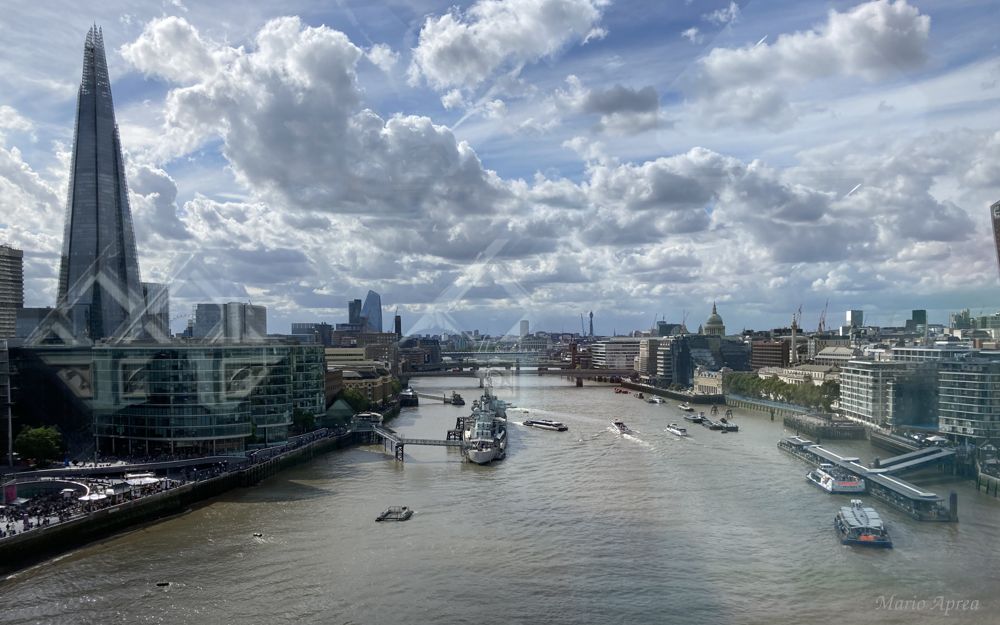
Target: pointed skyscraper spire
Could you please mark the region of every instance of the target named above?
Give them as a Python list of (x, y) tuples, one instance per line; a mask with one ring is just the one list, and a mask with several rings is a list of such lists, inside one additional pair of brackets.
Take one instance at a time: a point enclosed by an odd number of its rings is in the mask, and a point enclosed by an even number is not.
[(58, 306), (69, 315), (76, 337), (94, 340), (122, 335), (131, 318), (141, 312), (142, 294), (123, 157), (114, 112), (102, 31), (95, 25), (89, 31), (85, 41), (82, 77), (79, 93), (59, 282)]

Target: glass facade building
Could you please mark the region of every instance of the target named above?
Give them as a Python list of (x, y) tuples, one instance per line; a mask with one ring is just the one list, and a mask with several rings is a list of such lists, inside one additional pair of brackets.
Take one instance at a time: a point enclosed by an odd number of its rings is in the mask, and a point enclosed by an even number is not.
[(282, 344), (248, 345), (191, 344), (149, 345), (134, 344), (126, 345), (100, 345), (93, 349), (93, 397), (91, 401), (96, 442), (102, 455), (214, 454), (242, 453), (248, 443), (273, 444), (286, 440), (295, 407), (319, 416), (324, 408), (323, 347), (316, 345), (294, 345)]
[(361, 311), (361, 316), (365, 321), (366, 331), (380, 333), (382, 332), (382, 309), (380, 295), (372, 290), (369, 290), (364, 301)]
[(114, 112), (110, 83), (101, 30), (95, 27), (89, 31), (85, 42), (83, 71), (79, 91), (58, 289), (58, 305), (68, 317), (75, 337), (92, 340), (120, 336), (129, 330), (132, 321), (142, 308), (143, 298), (121, 146)]

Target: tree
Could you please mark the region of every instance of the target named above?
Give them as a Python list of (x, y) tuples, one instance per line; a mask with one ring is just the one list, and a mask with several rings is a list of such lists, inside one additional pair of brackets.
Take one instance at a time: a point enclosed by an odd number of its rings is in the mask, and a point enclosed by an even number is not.
[(293, 426), (298, 433), (305, 433), (314, 430), (316, 426), (316, 420), (315, 415), (305, 410), (298, 408), (293, 410), (292, 418)]
[(20, 431), (14, 442), (15, 449), (22, 458), (31, 459), (40, 464), (45, 464), (59, 457), (62, 447), (62, 434), (54, 427), (44, 427), (34, 428), (25, 426)]
[(345, 388), (342, 392), (341, 396), (351, 407), (355, 413), (368, 411), (371, 402), (360, 392), (355, 389), (349, 388)]
[(391, 384), (391, 392), (393, 396), (398, 395), (402, 389), (402, 386), (399, 380), (393, 377)]

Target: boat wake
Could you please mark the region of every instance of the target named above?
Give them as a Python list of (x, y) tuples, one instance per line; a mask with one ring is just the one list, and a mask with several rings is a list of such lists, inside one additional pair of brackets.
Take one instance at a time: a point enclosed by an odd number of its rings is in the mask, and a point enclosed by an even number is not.
[(609, 426), (607, 429), (613, 433), (617, 434), (622, 438), (635, 442), (648, 449), (653, 449), (654, 447), (652, 444), (636, 436), (641, 432), (634, 431), (631, 433), (621, 433), (617, 428)]

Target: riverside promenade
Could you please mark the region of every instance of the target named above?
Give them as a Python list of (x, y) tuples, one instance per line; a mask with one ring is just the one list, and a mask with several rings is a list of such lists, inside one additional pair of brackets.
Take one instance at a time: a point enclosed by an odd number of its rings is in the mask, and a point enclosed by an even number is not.
[[(24, 502), (19, 506), (4, 506), (1, 526), (5, 534), (0, 540), (0, 573), (8, 573), (138, 525), (183, 512), (194, 504), (219, 495), (234, 488), (250, 486), (287, 468), (334, 449), (348, 446), (355, 441), (354, 432), (349, 430), (323, 429), (290, 439), (286, 444), (254, 451), (246, 457), (234, 457), (231, 465), (219, 465), (214, 469), (188, 472), (185, 479), (156, 479), (157, 487), (131, 492), (127, 495), (81, 502), (78, 497), (59, 498), (60, 490)], [(4, 478), (7, 485), (41, 485), (49, 481), (53, 487), (74, 485), (96, 491), (110, 481), (93, 473), (134, 471), (133, 465), (112, 465), (75, 469), (89, 474), (76, 479), (68, 475), (45, 475), (17, 474)], [(156, 463), (147, 463), (141, 466), (148, 471)], [(71, 468), (58, 471), (74, 472)]]

